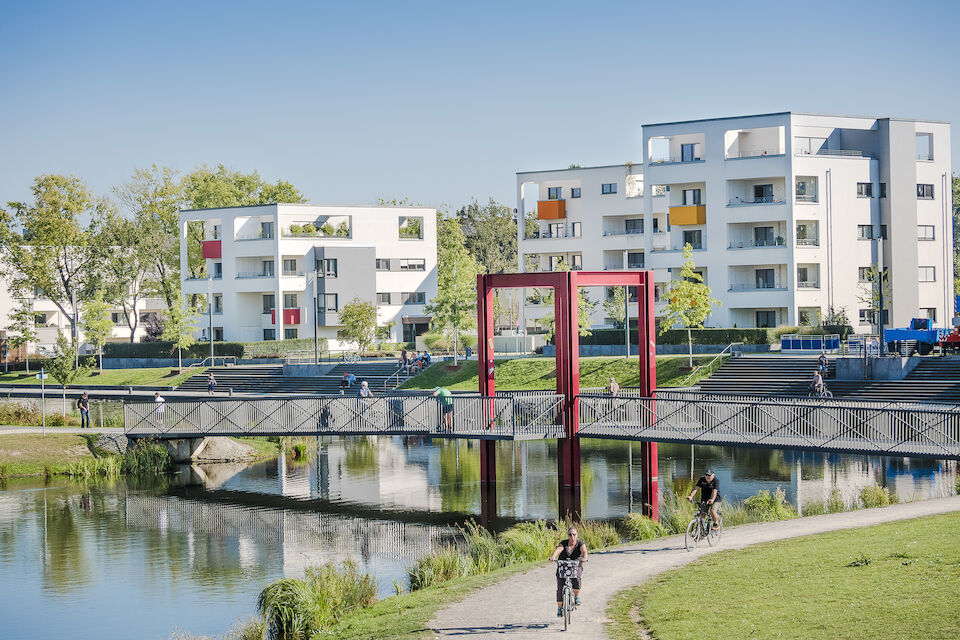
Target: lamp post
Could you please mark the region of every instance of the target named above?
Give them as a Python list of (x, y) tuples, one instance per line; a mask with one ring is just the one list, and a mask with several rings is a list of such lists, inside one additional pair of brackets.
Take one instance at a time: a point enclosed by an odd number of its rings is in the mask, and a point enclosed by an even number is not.
[(211, 361), (210, 366), (213, 366), (214, 351), (213, 328), (213, 321), (212, 317), (213, 313), (213, 290), (212, 277), (208, 277), (208, 294), (207, 298), (208, 306), (208, 326), (210, 346), (210, 355)]

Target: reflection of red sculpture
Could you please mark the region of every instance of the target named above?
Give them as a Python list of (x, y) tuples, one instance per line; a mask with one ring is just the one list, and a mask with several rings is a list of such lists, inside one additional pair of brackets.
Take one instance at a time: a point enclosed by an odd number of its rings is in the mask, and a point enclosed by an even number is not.
[[(579, 416), (578, 400), (579, 388), (579, 354), (578, 287), (605, 286), (629, 286), (638, 288), (638, 344), (648, 346), (639, 350), (640, 388), (643, 396), (652, 397), (656, 387), (655, 355), (656, 335), (654, 312), (654, 280), (652, 271), (610, 271), (592, 272), (575, 270), (563, 272), (543, 272), (516, 274), (482, 274), (478, 276), (478, 345), (484, 352), (479, 354), (480, 370), (479, 390), (481, 395), (492, 397), (495, 393), (493, 338), (494, 331), (493, 290), (499, 288), (554, 288), (554, 296), (557, 393), (565, 395), (563, 418), (567, 438), (558, 439), (558, 483), (561, 493), (561, 516), (563, 515), (564, 491), (573, 494), (573, 512), (579, 512), (580, 475)], [(654, 519), (658, 518), (657, 477), (657, 446), (655, 442), (644, 442), (642, 449), (643, 484), (642, 493), (645, 513)], [(496, 481), (494, 440), (483, 440), (481, 444), (481, 483), (493, 486)]]

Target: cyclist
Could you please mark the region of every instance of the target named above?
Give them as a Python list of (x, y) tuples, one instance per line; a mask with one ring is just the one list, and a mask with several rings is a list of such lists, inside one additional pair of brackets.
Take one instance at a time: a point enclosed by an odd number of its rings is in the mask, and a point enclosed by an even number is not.
[(707, 468), (702, 477), (698, 481), (696, 485), (689, 495), (687, 499), (692, 502), (697, 489), (701, 490), (700, 502), (709, 506), (712, 528), (715, 530), (719, 528), (719, 522), (718, 509), (721, 498), (719, 491), (719, 482), (711, 468)]
[(819, 369), (814, 372), (813, 380), (811, 386), (817, 395), (823, 395), (825, 390), (825, 386), (823, 380), (822, 375)]
[[(551, 557), (551, 561), (562, 560), (575, 560), (579, 559), (581, 564), (576, 567), (575, 576), (571, 578), (576, 606), (581, 604), (580, 598), (582, 567), (582, 563), (587, 561), (588, 551), (584, 542), (578, 539), (578, 531), (574, 526), (567, 531), (568, 538), (560, 542)], [(557, 602), (558, 608), (557, 617), (563, 617), (563, 591), (565, 580), (562, 576), (558, 565), (557, 574)]]

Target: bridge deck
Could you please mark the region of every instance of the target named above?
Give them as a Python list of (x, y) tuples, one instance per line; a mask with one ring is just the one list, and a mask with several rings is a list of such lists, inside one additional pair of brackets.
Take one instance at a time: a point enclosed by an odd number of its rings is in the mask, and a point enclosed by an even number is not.
[[(756, 398), (659, 391), (656, 398), (622, 395), (581, 394), (578, 398), (579, 437), (798, 449), (960, 459), (960, 409), (946, 405)], [(424, 395), (388, 395), (367, 399), (339, 396), (286, 399), (220, 399), (168, 402), (161, 406), (148, 402), (131, 402), (124, 407), (125, 433), (131, 437), (190, 438), (209, 436), (290, 435), (415, 435), (458, 438), (523, 440), (565, 437), (563, 422), (564, 401), (561, 395), (545, 392), (499, 394), (495, 397), (454, 395), (446, 406), (437, 398)], [(443, 415), (450, 410), (449, 430)]]

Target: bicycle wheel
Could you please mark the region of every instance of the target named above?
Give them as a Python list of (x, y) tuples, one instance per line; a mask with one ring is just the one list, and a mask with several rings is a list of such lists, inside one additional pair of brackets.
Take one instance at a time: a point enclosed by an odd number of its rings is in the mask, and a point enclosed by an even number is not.
[(713, 546), (718, 543), (722, 535), (723, 529), (723, 523), (722, 516), (718, 514), (718, 529), (712, 529), (712, 521), (710, 524), (710, 529), (707, 536), (708, 545)]
[(685, 548), (689, 551), (695, 548), (699, 542), (700, 538), (700, 526), (697, 518), (694, 518), (689, 524), (686, 530), (685, 539)]
[(564, 628), (565, 632), (569, 628), (571, 621), (571, 617), (573, 606), (573, 596), (571, 588), (565, 588), (564, 593)]
[(828, 399), (832, 399), (833, 397), (833, 395), (831, 391), (828, 390), (824, 392), (824, 398)]

